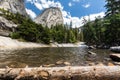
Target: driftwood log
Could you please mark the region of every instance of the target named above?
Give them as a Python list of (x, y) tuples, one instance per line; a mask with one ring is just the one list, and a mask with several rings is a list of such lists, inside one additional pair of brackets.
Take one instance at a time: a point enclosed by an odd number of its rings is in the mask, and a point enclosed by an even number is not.
[(88, 66), (86, 67), (82, 66), (76, 67), (72, 67), (68, 66), (70, 67), (44, 67), (28, 68), (12, 68), (0, 69), (0, 80), (120, 80), (120, 66)]

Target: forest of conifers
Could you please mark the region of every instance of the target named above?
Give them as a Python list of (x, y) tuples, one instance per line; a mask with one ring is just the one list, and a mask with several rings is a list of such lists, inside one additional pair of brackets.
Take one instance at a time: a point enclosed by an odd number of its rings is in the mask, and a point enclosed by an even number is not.
[(97, 17), (94, 21), (86, 20), (84, 20), (83, 32), (84, 36), (84, 41), (88, 43), (89, 44), (94, 44), (98, 45), (102, 44), (103, 45), (116, 46), (120, 45), (120, 0), (106, 0), (106, 5), (105, 5), (107, 12), (106, 10), (105, 17), (103, 18)]
[(48, 44), (51, 42), (66, 43), (74, 43), (79, 41), (83, 41), (87, 43), (87, 44), (94, 45), (104, 45), (115, 46), (120, 45), (120, 0), (106, 0), (106, 6), (105, 4), (106, 10), (105, 16), (104, 18), (98, 17), (93, 21), (88, 20), (84, 19), (83, 21), (84, 25), (79, 28), (72, 28), (72, 23), (69, 25), (60, 25), (52, 26), (51, 28), (45, 27), (44, 27), (41, 25), (37, 24), (34, 22), (29, 18), (24, 17), (17, 13), (15, 14), (9, 12), (4, 10), (5, 9), (0, 9), (4, 14), (0, 14), (1, 15), (5, 17), (6, 19), (10, 20), (19, 25), (16, 29), (17, 30), (10, 35), (13, 38), (26, 40), (24, 41), (39, 42), (40, 42)]

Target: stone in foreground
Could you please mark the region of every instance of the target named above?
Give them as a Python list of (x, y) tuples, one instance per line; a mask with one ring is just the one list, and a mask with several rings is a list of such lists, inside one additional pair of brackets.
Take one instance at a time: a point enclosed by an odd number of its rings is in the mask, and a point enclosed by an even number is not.
[(42, 24), (44, 26), (48, 26), (50, 28), (52, 26), (59, 25), (63, 24), (63, 18), (62, 13), (60, 9), (56, 7), (50, 7), (52, 8), (48, 8), (43, 11), (42, 14), (41, 14), (37, 17), (36, 17), (34, 21), (38, 24)]

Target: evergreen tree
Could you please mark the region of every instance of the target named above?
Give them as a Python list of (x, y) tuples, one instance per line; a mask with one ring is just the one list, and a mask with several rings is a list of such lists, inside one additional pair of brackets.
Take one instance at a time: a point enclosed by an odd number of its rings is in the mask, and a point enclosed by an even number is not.
[(9, 20), (13, 21), (15, 24), (19, 24), (18, 27), (17, 27), (15, 32), (11, 33), (11, 35), (10, 35), (12, 38), (25, 40), (26, 41), (36, 42), (40, 42), (48, 44), (49, 44), (51, 40), (52, 42), (65, 43), (75, 43), (73, 42), (79, 41), (79, 28), (77, 28), (73, 29), (72, 27), (72, 23), (71, 21), (71, 25), (67, 26), (69, 25), (60, 25), (52, 26), (50, 29), (46, 26), (47, 27), (43, 27), (41, 24), (37, 24), (30, 19), (31, 18), (25, 17), (23, 16), (18, 13), (14, 14), (7, 11), (3, 9), (0, 9), (0, 11), (1, 11), (5, 14), (0, 14), (2, 16)]
[(120, 13), (120, 0), (106, 0), (106, 4), (107, 3), (105, 6), (107, 10), (106, 15), (107, 16), (109, 16)]
[(107, 22), (106, 26), (105, 24), (106, 29), (105, 33), (106, 39), (106, 43), (113, 45), (118, 44), (118, 43), (120, 39), (119, 32), (120, 34), (120, 0), (106, 0), (107, 3), (105, 7), (106, 7), (107, 11), (106, 14), (106, 18), (105, 19)]
[(119, 36), (120, 32), (120, 0), (106, 0), (106, 4), (107, 2), (106, 7), (107, 11), (106, 12), (106, 17), (102, 18), (104, 19), (99, 18), (99, 17), (94, 20), (95, 21), (89, 21), (88, 19), (88, 21), (84, 19), (83, 32), (85, 42), (86, 42), (90, 44), (95, 44), (102, 45), (100, 44), (107, 45), (112, 45), (110, 46), (120, 45), (120, 34)]

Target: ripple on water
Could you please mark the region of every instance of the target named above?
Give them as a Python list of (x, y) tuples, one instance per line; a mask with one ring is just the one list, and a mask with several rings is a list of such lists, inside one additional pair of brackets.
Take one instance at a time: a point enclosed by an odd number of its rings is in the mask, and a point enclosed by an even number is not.
[(84, 48), (80, 48), (76, 47), (78, 48), (72, 47), (74, 48), (37, 48), (25, 49), (9, 51), (0, 51), (0, 67), (10, 66), (11, 67), (25, 67), (27, 65), (34, 67), (37, 67), (41, 65), (56, 64), (56, 62), (62, 60), (64, 62), (69, 62), (71, 65), (76, 66), (82, 66), (91, 65), (95, 65), (100, 62), (107, 64), (110, 61), (105, 60), (105, 58), (109, 58), (109, 53), (111, 53), (107, 50), (101, 50), (97, 49), (95, 50), (91, 50), (96, 53), (97, 53), (97, 55), (94, 60), (93, 57), (86, 57), (86, 56), (88, 49)]

